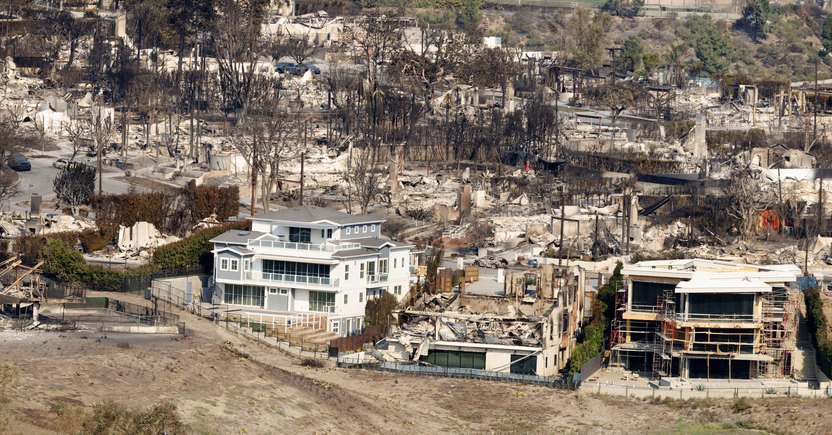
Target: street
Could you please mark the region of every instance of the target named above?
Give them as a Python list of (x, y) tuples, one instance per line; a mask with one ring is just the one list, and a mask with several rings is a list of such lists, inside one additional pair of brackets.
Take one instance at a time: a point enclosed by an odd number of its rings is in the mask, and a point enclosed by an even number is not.
[[(52, 166), (56, 159), (63, 157), (67, 158), (71, 157), (71, 150), (62, 147), (60, 150), (49, 152), (42, 158), (40, 151), (33, 151), (23, 154), (30, 160), (32, 170), (17, 172), (21, 177), (18, 187), (18, 193), (2, 204), (2, 210), (8, 212), (29, 210), (29, 199), (33, 193), (39, 193), (45, 200), (54, 198), (53, 183), (55, 177), (60, 171)], [(122, 170), (112, 167), (104, 166), (103, 192), (108, 193), (119, 194), (128, 192), (130, 185), (113, 178), (125, 175)], [(96, 178), (96, 193), (98, 183)]]

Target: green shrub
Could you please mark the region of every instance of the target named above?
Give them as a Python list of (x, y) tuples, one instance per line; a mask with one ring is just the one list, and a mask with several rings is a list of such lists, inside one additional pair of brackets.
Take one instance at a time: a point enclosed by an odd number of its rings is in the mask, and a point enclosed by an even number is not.
[(88, 266), (81, 253), (74, 249), (64, 241), (59, 239), (48, 239), (40, 254), (40, 258), (44, 261), (43, 271), (56, 277), (63, 281), (73, 283), (83, 282), (85, 277)]
[(88, 266), (82, 278), (82, 282), (94, 290), (101, 291), (120, 291), (122, 287), (122, 283), (126, 274), (122, 272), (98, 266)]
[(15, 243), (15, 250), (25, 264), (29, 265), (33, 265), (42, 258), (42, 254), (49, 240), (58, 240), (63, 242), (69, 246), (73, 246), (78, 243), (79, 233), (75, 232), (60, 232), (47, 235), (24, 235), (17, 239)]
[(810, 288), (804, 293), (807, 310), (807, 316), (808, 324), (817, 352), (816, 360), (821, 370), (826, 374), (832, 373), (832, 343), (830, 343), (828, 333), (828, 320), (823, 311), (823, 305), (818, 288)]
[(154, 269), (171, 269), (186, 268), (201, 265), (206, 272), (211, 270), (213, 263), (213, 259), (211, 239), (229, 230), (235, 229), (240, 230), (249, 230), (251, 226), (250, 221), (240, 221), (202, 230), (194, 233), (190, 236), (179, 241), (157, 248), (154, 252), (151, 264)]

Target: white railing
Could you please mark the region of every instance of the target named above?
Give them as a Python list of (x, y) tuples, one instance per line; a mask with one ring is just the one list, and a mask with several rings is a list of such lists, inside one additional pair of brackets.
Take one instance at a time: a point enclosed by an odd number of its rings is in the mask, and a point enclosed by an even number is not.
[(298, 313), (275, 314), (263, 313), (237, 312), (229, 312), (218, 311), (219, 317), (222, 320), (228, 319), (233, 321), (237, 321), (248, 324), (255, 323), (273, 328), (277, 327), (281, 327), (285, 329), (304, 328), (327, 329), (327, 323), (328, 317), (326, 313), (320, 312)]
[(316, 312), (329, 313), (335, 313), (335, 307), (334, 303), (332, 304), (322, 303), (318, 303), (310, 302), (310, 311)]
[(388, 280), (388, 274), (377, 274), (373, 275), (368, 275), (367, 278), (367, 282), (371, 284), (386, 283)]
[(342, 250), (357, 249), (361, 247), (361, 245), (357, 243), (325, 243), (317, 244), (294, 242), (289, 242), (265, 240), (255, 240), (248, 243), (248, 248), (259, 247), (268, 248), (287, 249), (307, 251), (326, 252), (334, 252)]
[(287, 274), (274, 273), (254, 271), (250, 271), (245, 273), (246, 280), (263, 281), (278, 283), (293, 284), (300, 284), (313, 285), (323, 287), (339, 287), (339, 279), (334, 279), (327, 277), (310, 276)]

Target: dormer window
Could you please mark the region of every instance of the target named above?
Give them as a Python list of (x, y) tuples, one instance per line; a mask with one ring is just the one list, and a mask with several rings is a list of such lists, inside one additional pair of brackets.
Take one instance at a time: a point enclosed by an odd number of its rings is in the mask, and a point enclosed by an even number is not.
[(346, 227), (345, 231), (346, 235), (350, 235), (351, 233), (351, 227)]
[(361, 232), (366, 233), (367, 233), (368, 229), (368, 226), (366, 225), (364, 225), (362, 229), (363, 231)]
[(376, 230), (376, 225), (372, 224), (370, 228), (370, 232), (374, 233)]

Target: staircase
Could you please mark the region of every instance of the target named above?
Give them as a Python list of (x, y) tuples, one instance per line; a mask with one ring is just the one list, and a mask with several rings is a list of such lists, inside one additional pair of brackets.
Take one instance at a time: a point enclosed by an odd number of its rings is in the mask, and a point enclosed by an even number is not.
[(330, 340), (338, 338), (337, 334), (320, 329), (308, 328), (296, 328), (290, 331), (291, 342), (303, 340), (305, 342), (319, 344), (328, 344)]
[(800, 312), (799, 310), (796, 350), (793, 355), (793, 359), (794, 375), (796, 380), (807, 382), (813, 387), (817, 387), (819, 384), (818, 370), (815, 357), (815, 351), (810, 339), (806, 317), (804, 304), (800, 304)]

